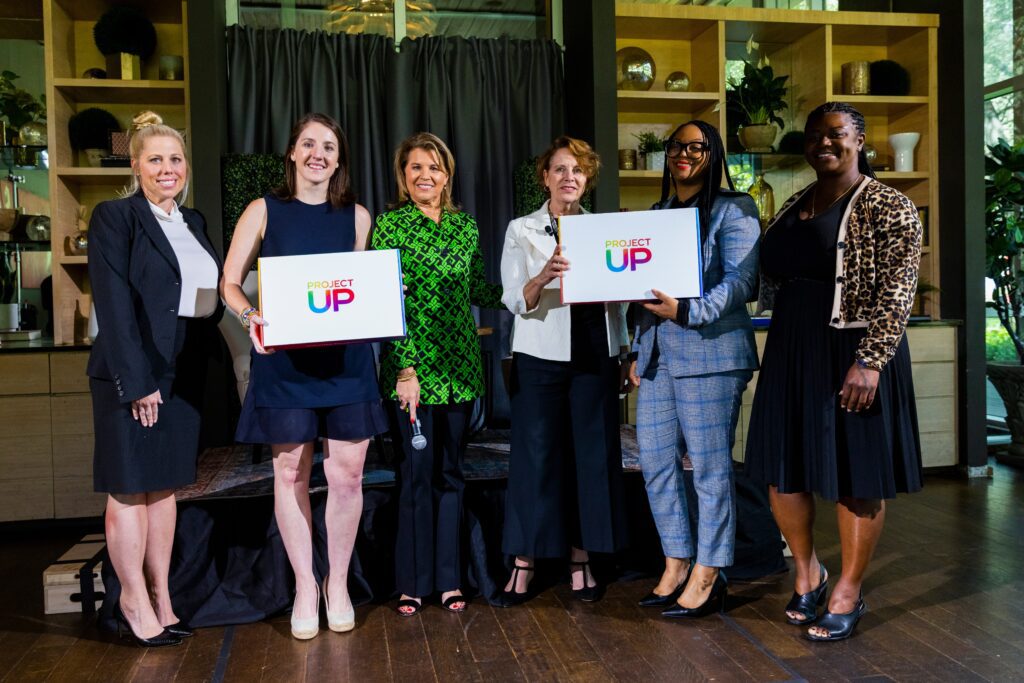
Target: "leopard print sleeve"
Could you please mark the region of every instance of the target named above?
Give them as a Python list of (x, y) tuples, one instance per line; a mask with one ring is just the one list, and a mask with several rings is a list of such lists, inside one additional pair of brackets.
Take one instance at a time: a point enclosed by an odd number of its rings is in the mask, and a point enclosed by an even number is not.
[(879, 191), (871, 193), (867, 214), (873, 236), (877, 275), (873, 295), (874, 306), (865, 312), (868, 323), (867, 333), (858, 348), (857, 358), (869, 367), (881, 370), (893, 356), (903, 336), (916, 293), (921, 253), (922, 228), (916, 208), (909, 198), (889, 186), (879, 185)]

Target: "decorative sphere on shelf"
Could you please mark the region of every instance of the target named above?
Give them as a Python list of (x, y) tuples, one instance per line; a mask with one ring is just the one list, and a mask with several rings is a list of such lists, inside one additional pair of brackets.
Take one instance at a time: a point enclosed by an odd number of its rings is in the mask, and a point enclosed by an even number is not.
[(88, 233), (84, 230), (68, 237), (68, 250), (73, 255), (83, 255), (87, 253), (88, 245)]
[(690, 85), (690, 79), (688, 73), (681, 71), (674, 71), (665, 79), (665, 90), (671, 92), (682, 92), (689, 91)]
[(18, 135), (19, 143), (23, 145), (36, 146), (47, 146), (47, 129), (45, 123), (38, 121), (31, 121), (22, 125), (18, 131)]
[(874, 146), (869, 144), (864, 144), (863, 149), (866, 158), (869, 164), (874, 165), (878, 155), (878, 151)]
[(645, 91), (650, 89), (653, 85), (656, 73), (655, 64), (650, 54), (641, 48), (630, 46), (618, 50), (616, 54), (617, 88), (621, 90), (634, 90)]

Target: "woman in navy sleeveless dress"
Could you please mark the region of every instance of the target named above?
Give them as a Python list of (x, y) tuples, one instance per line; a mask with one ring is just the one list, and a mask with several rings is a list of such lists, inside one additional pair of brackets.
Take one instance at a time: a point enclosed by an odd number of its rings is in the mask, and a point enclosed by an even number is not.
[[(345, 632), (354, 627), (354, 613), (347, 589), (347, 576), (362, 506), (362, 470), (369, 438), (388, 429), (380, 399), (371, 347), (367, 344), (275, 351), (264, 350), (256, 328), (274, 321), (265, 321), (244, 295), (240, 284), (257, 256), (282, 256), (359, 251), (365, 248), (371, 220), (365, 208), (355, 203), (349, 188), (348, 144), (337, 123), (323, 114), (308, 114), (294, 126), (285, 158), (285, 186), (249, 205), (238, 222), (226, 261), (222, 289), (227, 305), (238, 314), (243, 325), (249, 327), (254, 346), (249, 384), (236, 435), (238, 441), (271, 444), (274, 461), (276, 521), (297, 582), (291, 621), (292, 635), (303, 640), (316, 636), (319, 626), (319, 598), (322, 585), (330, 629)], [(320, 585), (314, 576), (309, 489), (314, 443), (319, 436), (324, 439), (324, 471), (329, 485), (325, 517), (330, 572)]]

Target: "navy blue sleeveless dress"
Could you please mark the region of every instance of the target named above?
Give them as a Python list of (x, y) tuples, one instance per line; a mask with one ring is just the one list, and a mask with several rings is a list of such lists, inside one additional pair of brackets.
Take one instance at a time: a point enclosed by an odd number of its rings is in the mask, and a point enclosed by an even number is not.
[[(380, 401), (372, 349), (369, 344), (348, 344), (327, 347), (281, 350), (263, 356), (252, 351), (250, 378), (236, 433), (236, 441), (252, 443), (302, 443), (312, 441), (318, 436), (341, 440), (360, 440), (387, 431), (387, 419)], [(310, 205), (297, 200), (283, 201), (268, 194), (265, 198), (267, 209), (267, 223), (260, 251), (262, 257), (320, 254), (352, 251), (355, 244), (355, 205), (334, 210), (329, 203)]]

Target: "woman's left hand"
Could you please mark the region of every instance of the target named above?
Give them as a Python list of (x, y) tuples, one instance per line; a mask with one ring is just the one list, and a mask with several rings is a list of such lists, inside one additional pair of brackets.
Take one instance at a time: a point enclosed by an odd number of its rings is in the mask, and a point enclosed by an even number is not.
[(679, 301), (676, 299), (656, 289), (652, 289), (652, 293), (659, 299), (659, 303), (644, 303), (643, 306), (649, 311), (662, 318), (670, 320), (675, 320), (678, 312)]
[(872, 368), (864, 367), (855, 362), (847, 372), (842, 389), (839, 394), (841, 407), (849, 412), (859, 412), (870, 407), (875, 399), (880, 372)]
[(620, 393), (630, 393), (635, 387), (632, 377), (633, 366), (635, 361), (625, 360), (620, 360), (619, 389)]

